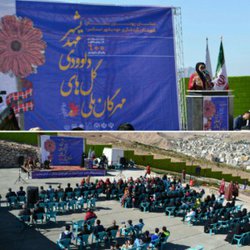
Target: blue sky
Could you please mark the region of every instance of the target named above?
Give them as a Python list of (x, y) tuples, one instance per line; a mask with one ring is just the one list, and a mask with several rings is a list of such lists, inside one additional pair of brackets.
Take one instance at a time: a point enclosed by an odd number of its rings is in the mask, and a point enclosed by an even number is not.
[[(216, 67), (220, 41), (220, 37), (223, 36), (223, 40), (228, 76), (250, 75), (250, 4), (249, 0), (205, 0), (201, 1), (195, 0), (39, 0), (42, 1), (49, 1), (100, 4), (131, 5), (156, 6), (172, 6), (181, 7), (182, 11), (183, 44), (184, 46), (184, 63), (185, 67), (194, 67), (197, 61), (205, 61), (206, 36), (209, 40), (209, 46), (213, 71), (214, 73)], [(14, 7), (14, 0), (0, 0), (0, 16), (12, 12)]]

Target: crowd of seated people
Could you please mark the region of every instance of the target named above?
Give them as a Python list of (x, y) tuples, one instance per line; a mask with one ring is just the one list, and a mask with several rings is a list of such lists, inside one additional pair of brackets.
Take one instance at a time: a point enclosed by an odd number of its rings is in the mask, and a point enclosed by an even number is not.
[[(138, 248), (143, 246), (148, 247), (160, 247), (165, 241), (166, 243), (171, 232), (167, 230), (166, 226), (163, 226), (161, 230), (159, 228), (155, 228), (155, 230), (152, 234), (148, 231), (143, 232), (145, 233), (140, 233), (136, 230), (136, 226), (141, 225), (145, 226), (142, 219), (139, 220), (139, 223), (134, 226), (132, 220), (128, 220), (126, 225), (119, 227), (114, 220), (110, 227), (105, 228), (98, 218), (95, 225), (91, 228), (89, 228), (87, 223), (85, 223), (80, 231), (76, 234), (70, 230), (70, 225), (66, 225), (65, 230), (59, 235), (58, 246), (62, 249), (67, 249), (63, 243), (64, 239), (69, 239), (70, 242), (76, 239), (79, 244), (82, 244), (81, 239), (86, 235), (89, 242), (93, 242), (93, 239), (98, 242), (99, 237), (103, 237), (102, 239), (104, 243), (110, 239), (111, 235), (111, 231), (115, 231), (115, 238), (116, 244), (111, 244), (111, 249), (116, 249), (125, 250), (134, 247)], [(130, 232), (124, 240), (125, 240), (124, 244), (119, 244), (116, 238), (123, 238), (123, 230), (130, 228)], [(92, 240), (88, 239), (91, 234), (92, 236)]]
[[(105, 179), (99, 179), (94, 182), (90, 182), (90, 177), (81, 179), (83, 180), (73, 188), (69, 182), (64, 190), (60, 185), (55, 189), (50, 185), (46, 191), (43, 186), (40, 189), (39, 196), (44, 196), (43, 201), (48, 200), (58, 201), (63, 200), (74, 199), (79, 201), (82, 199), (98, 198), (100, 194), (107, 199), (115, 199), (120, 200), (121, 205), (125, 207), (131, 207), (138, 208), (145, 212), (145, 204), (148, 211), (154, 211), (158, 209), (164, 211), (167, 215), (182, 216), (184, 221), (191, 223), (199, 223), (204, 225), (204, 232), (207, 233), (214, 229), (214, 224), (223, 221), (239, 221), (240, 227), (235, 231), (246, 232), (249, 228), (249, 212), (247, 213), (246, 209), (241, 210), (236, 208), (234, 198), (232, 202), (227, 202), (223, 207), (223, 193), (217, 199), (214, 194), (209, 195), (202, 199), (205, 192), (202, 190), (199, 192), (190, 188), (188, 184), (183, 184), (180, 179), (174, 178), (168, 178), (165, 174), (162, 178), (158, 177), (150, 178), (141, 177), (134, 179), (131, 177), (126, 180), (121, 179), (111, 182), (109, 178)], [(235, 229), (235, 223), (231, 223), (229, 227), (230, 232), (234, 235)], [(89, 209), (86, 214), (85, 219), (93, 212)], [(11, 188), (5, 198), (13, 194)], [(135, 228), (137, 227), (129, 224), (125, 228), (133, 226)], [(95, 213), (93, 218), (96, 218)]]

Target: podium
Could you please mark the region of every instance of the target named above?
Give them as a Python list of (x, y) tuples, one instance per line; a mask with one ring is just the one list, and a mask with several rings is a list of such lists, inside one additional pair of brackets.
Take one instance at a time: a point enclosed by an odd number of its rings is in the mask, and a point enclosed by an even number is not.
[(233, 121), (234, 117), (233, 114), (234, 96), (232, 95), (232, 91), (228, 90), (224, 91), (202, 90), (189, 90), (186, 95), (187, 107), (187, 130), (215, 130), (219, 131), (224, 130), (233, 130)]

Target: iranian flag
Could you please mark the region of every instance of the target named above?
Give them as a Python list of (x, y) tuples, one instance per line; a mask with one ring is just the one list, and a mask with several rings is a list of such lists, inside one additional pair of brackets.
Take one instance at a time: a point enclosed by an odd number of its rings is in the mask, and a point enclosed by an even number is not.
[(226, 68), (224, 53), (223, 45), (222, 41), (221, 41), (219, 53), (217, 65), (215, 79), (213, 80), (214, 86), (214, 90), (227, 90), (229, 89), (227, 73)]

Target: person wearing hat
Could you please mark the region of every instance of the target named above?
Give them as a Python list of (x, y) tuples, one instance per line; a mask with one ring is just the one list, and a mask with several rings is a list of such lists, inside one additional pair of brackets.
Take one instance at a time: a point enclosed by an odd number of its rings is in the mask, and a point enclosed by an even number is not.
[(240, 115), (234, 119), (234, 125), (233, 129), (235, 130), (248, 129), (249, 131), (250, 127), (250, 110), (247, 111), (241, 115)]

